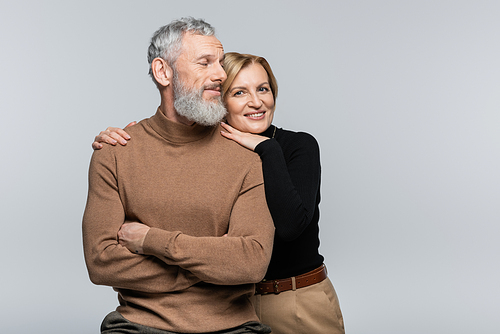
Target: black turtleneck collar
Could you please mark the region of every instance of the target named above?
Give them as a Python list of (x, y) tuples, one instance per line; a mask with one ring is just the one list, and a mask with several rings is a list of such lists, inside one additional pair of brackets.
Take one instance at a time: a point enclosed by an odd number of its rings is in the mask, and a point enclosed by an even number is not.
[(276, 126), (275, 126), (271, 124), (264, 132), (260, 133), (261, 136), (266, 136), (264, 137), (272, 138), (275, 133)]

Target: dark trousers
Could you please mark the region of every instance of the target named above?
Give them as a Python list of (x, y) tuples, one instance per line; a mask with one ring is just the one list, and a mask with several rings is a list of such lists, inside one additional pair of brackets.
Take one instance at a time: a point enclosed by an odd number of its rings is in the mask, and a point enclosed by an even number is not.
[[(126, 319), (117, 311), (113, 311), (105, 317), (101, 325), (101, 333), (104, 334), (180, 334), (172, 332), (149, 327), (131, 322)], [(237, 327), (216, 332), (204, 333), (207, 334), (244, 334), (251, 333), (266, 334), (271, 333), (271, 328), (258, 322), (249, 322)]]

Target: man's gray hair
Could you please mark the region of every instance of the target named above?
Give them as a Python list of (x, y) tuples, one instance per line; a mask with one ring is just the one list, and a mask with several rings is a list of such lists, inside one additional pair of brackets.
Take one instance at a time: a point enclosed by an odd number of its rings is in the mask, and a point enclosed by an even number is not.
[(209, 24), (202, 19), (196, 19), (192, 17), (186, 17), (178, 20), (174, 20), (169, 24), (162, 27), (157, 30), (152, 37), (148, 52), (149, 74), (155, 83), (157, 83), (152, 72), (151, 63), (156, 58), (163, 58), (175, 71), (175, 63), (181, 52), (182, 40), (184, 33), (189, 32), (196, 34), (207, 36), (211, 36), (215, 35), (215, 29)]

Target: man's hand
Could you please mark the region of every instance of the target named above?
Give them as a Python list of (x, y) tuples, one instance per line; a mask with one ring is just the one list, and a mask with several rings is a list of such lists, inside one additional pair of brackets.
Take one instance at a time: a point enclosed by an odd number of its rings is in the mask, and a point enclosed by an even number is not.
[(130, 251), (137, 254), (143, 254), (143, 246), (144, 240), (150, 228), (143, 224), (135, 222), (130, 223), (124, 223), (118, 232), (118, 240), (119, 244), (125, 247)]
[(221, 131), (221, 135), (234, 141), (238, 143), (244, 147), (253, 151), (257, 145), (264, 141), (270, 139), (266, 137), (250, 133), (242, 132), (234, 128), (227, 124), (222, 122), (221, 125), (226, 131)]
[[(92, 148), (95, 150), (101, 149), (104, 146), (100, 143), (105, 143), (115, 145), (119, 143), (123, 146), (127, 144), (127, 140), (130, 140), (131, 137), (122, 129), (114, 127), (109, 127), (105, 130), (100, 132), (98, 136), (95, 137), (95, 141), (92, 144)], [(125, 128), (137, 124), (134, 120), (133, 122), (129, 123)]]

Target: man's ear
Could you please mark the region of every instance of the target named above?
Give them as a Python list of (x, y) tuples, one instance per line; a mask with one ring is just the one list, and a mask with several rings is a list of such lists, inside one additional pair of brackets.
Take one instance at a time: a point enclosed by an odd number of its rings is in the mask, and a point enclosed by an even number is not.
[(167, 63), (164, 59), (159, 58), (155, 58), (152, 62), (151, 66), (153, 75), (155, 79), (158, 83), (159, 84), (164, 87), (168, 86), (171, 82), (173, 75), (173, 71), (172, 69)]

